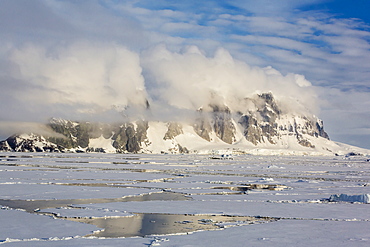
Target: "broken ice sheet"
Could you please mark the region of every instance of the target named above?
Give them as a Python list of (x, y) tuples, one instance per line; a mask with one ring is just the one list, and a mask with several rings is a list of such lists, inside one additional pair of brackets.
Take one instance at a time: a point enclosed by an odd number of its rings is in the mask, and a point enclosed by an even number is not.
[[(157, 188), (190, 194), (193, 200), (179, 201), (160, 201), (122, 202), (83, 204), (71, 204), (82, 209), (75, 209), (60, 205), (54, 210), (62, 216), (83, 217), (114, 216), (125, 216), (125, 212), (132, 213), (192, 214), (217, 215), (224, 214), (241, 216), (256, 215), (280, 217), (287, 217), (293, 220), (282, 220), (271, 223), (228, 228), (223, 231), (204, 231), (190, 235), (178, 236), (166, 236), (170, 241), (160, 242), (161, 246), (178, 246), (189, 245), (202, 246), (215, 244), (241, 246), (247, 242), (254, 246), (287, 246), (283, 244), (307, 243), (314, 240), (322, 245), (368, 246), (370, 239), (368, 230), (369, 218), (369, 204), (354, 203), (324, 203), (322, 199), (328, 199), (331, 195), (341, 193), (351, 195), (367, 194), (370, 175), (368, 163), (358, 160), (345, 160), (334, 157), (283, 157), (237, 156), (229, 163), (210, 160), (201, 155), (195, 165), (195, 155), (170, 156), (166, 155), (138, 155), (141, 159), (131, 160), (125, 159), (126, 155), (90, 154), (82, 155), (56, 154), (60, 156), (68, 156), (65, 163), (50, 161), (51, 157), (39, 157), (37, 161), (30, 160), (22, 162), (22, 166), (8, 166), (9, 162), (15, 164), (19, 161), (5, 162), (0, 163), (0, 199), (67, 199), (112, 198), (161, 191)], [(91, 230), (70, 234), (70, 229), (83, 229), (80, 225), (67, 225), (68, 229), (62, 228), (64, 224), (77, 223), (39, 215), (33, 215), (18, 211), (27, 216), (8, 219), (14, 230), (9, 235), (5, 225), (1, 230), (3, 238), (25, 239), (32, 237), (45, 237), (45, 242), (30, 243), (34, 246), (85, 246), (118, 245), (135, 246), (149, 244), (151, 238), (140, 240), (136, 238), (116, 239), (84, 239), (76, 235), (85, 236), (100, 228), (85, 224)], [(214, 187), (237, 187), (247, 183), (268, 185), (281, 184), (290, 187), (282, 191), (264, 190), (251, 190), (244, 194), (204, 194), (225, 191)], [(35, 217), (47, 218), (53, 221), (60, 234), (55, 234), (52, 229), (39, 228), (46, 233), (41, 236), (34, 224), (25, 224), (23, 220), (31, 220)], [(127, 183), (138, 187), (134, 188), (116, 187), (107, 187), (107, 183)], [(27, 242), (6, 243), (12, 246), (27, 246)], [(266, 169), (270, 165), (275, 165), (287, 169)], [(56, 238), (74, 237), (66, 243)], [(6, 214), (12, 210), (1, 209), (1, 213)], [(182, 220), (184, 226), (189, 225), (185, 221), (199, 222), (191, 220)], [(53, 212), (51, 207), (40, 211)], [(26, 234), (27, 230), (35, 234)], [(55, 241), (47, 240), (52, 237)], [(225, 190), (229, 192), (239, 191)]]

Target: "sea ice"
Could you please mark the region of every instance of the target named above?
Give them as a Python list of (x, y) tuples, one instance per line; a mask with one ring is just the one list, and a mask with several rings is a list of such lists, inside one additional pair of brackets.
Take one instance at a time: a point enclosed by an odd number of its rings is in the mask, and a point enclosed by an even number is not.
[[(162, 246), (307, 246), (317, 245), (336, 246), (370, 246), (370, 216), (368, 184), (370, 184), (370, 168), (367, 161), (362, 157), (352, 157), (348, 160), (342, 157), (233, 155), (233, 160), (209, 159), (209, 155), (91, 154), (41, 154), (3, 153), (0, 162), (0, 198), (4, 205), (0, 209), (0, 245), (21, 247), (27, 246), (148, 246), (155, 244)], [(93, 225), (64, 220), (60, 217), (75, 217), (83, 222), (83, 218), (118, 217), (152, 213), (182, 215), (197, 215), (202, 219), (209, 219), (211, 215), (248, 216), (272, 217), (278, 221), (261, 224), (248, 224), (240, 227), (238, 223), (219, 224), (218, 231), (203, 231), (161, 236), (169, 241), (155, 241), (155, 236), (120, 238), (105, 238), (87, 237), (95, 231), (105, 231)], [(57, 201), (63, 199), (68, 203), (42, 209), (42, 205), (37, 205), (40, 210), (34, 213), (11, 209), (10, 200), (27, 200), (33, 204), (38, 200), (53, 200)], [(136, 196), (157, 193), (162, 191), (176, 195), (187, 196), (189, 200), (159, 200), (125, 201), (114, 199), (130, 196)], [(198, 220), (176, 219), (183, 228)], [(264, 189), (275, 185), (281, 185), (281, 191)], [(328, 202), (330, 197), (341, 201), (358, 203), (340, 203)], [(269, 169), (268, 166), (284, 167), (286, 169)], [(238, 191), (250, 185), (248, 191)], [(72, 204), (70, 199), (78, 199)], [(40, 214), (50, 212), (50, 216)], [(213, 221), (206, 224), (218, 224)]]

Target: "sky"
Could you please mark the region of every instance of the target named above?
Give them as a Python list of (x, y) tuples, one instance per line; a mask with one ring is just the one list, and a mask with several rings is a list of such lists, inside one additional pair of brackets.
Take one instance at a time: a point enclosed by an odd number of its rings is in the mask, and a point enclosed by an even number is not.
[(58, 117), (79, 120), (86, 119), (112, 121), (145, 114), (148, 101), (154, 114), (159, 119), (169, 120), (184, 115), (212, 101), (222, 102), (236, 110), (239, 106), (237, 100), (258, 93), (270, 91), (293, 111), (306, 111), (314, 114), (324, 121), (324, 126), (332, 140), (370, 149), (370, 17), (367, 12), (370, 8), (370, 0), (350, 0), (207, 0), (203, 1), (139, 0), (79, 0), (0, 0), (0, 138), (4, 139), (14, 131), (32, 128), (52, 117)]

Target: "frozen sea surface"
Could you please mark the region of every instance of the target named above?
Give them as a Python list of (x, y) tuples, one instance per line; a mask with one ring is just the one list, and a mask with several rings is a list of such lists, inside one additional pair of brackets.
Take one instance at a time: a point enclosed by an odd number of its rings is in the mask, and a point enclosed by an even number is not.
[[(370, 163), (367, 157), (348, 157), (260, 156), (242, 155), (227, 159), (211, 159), (206, 155), (88, 154), (0, 153), (0, 244), (7, 246), (268, 246), (310, 246), (315, 245), (338, 246), (370, 246), (370, 204), (349, 199), (367, 197), (370, 193)], [(345, 200), (329, 200), (334, 195), (344, 195)]]

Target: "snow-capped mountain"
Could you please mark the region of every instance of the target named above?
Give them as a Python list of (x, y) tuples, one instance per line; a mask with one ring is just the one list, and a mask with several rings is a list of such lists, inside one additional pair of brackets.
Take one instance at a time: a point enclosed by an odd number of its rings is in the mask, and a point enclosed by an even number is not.
[(31, 133), (31, 134), (14, 135), (8, 138), (4, 141), (0, 142), (0, 150), (3, 151), (27, 152), (60, 152), (64, 150), (64, 147), (58, 145), (47, 140), (45, 137)]
[(190, 152), (203, 153), (211, 153), (218, 149), (224, 152), (267, 154), (340, 154), (351, 152), (358, 152), (359, 149), (349, 148), (329, 140), (328, 134), (324, 131), (323, 122), (315, 116), (288, 112), (284, 112), (279, 104), (271, 93), (263, 93), (250, 98), (245, 98), (240, 104), (244, 110), (236, 112), (224, 104), (210, 104), (197, 110), (194, 119), (182, 122), (170, 122), (148, 121), (142, 120), (131, 122), (109, 124), (105, 123), (77, 122), (54, 118), (47, 124), (57, 135), (45, 137), (34, 134), (25, 134), (12, 136), (0, 143), (0, 150), (7, 151), (18, 151), (41, 152), (45, 151), (60, 152), (70, 151), (89, 152), (148, 153), (186, 153)]

